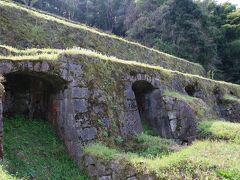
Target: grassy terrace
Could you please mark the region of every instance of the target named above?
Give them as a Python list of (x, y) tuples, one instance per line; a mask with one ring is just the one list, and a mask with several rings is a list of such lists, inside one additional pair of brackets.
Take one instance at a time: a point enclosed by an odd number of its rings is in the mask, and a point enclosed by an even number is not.
[(201, 122), (198, 127), (199, 135), (202, 138), (206, 138), (216, 140), (224, 140), (235, 143), (240, 144), (240, 124), (222, 121), (216, 120), (210, 121), (206, 120), (202, 122)]
[(49, 123), (42, 120), (33, 120), (19, 117), (15, 117), (17, 118), (4, 119), (4, 161), (0, 163), (0, 179), (68, 179), (73, 179), (82, 180), (87, 179), (86, 175), (78, 168), (77, 164), (74, 163), (67, 154), (63, 143), (56, 135), (52, 127)]
[[(2, 32), (0, 35), (0, 41), (2, 44), (6, 44), (20, 48), (32, 47), (57, 48), (64, 48), (80, 47), (95, 50), (99, 52), (117, 57), (122, 59), (139, 61), (150, 64), (158, 64), (166, 68), (196, 74), (204, 75), (204, 70), (202, 66), (168, 54), (158, 51), (113, 35), (101, 32), (97, 30), (78, 23), (67, 20), (63, 18), (52, 15), (39, 11), (33, 9), (29, 9), (23, 6), (4, 0), (0, 1), (1, 16), (0, 17), (0, 31)], [(13, 29), (10, 32), (9, 29)], [(10, 22), (12, 23), (5, 23)]]
[[(72, 55), (75, 60), (78, 55), (78, 59), (85, 62), (85, 58), (90, 62), (96, 60), (96, 59), (104, 63), (105, 65), (118, 64), (120, 65), (118, 70), (113, 68), (114, 71), (118, 71), (121, 73), (122, 68), (126, 67), (138, 69), (137, 68), (143, 69), (147, 71), (153, 71), (161, 73), (164, 77), (169, 78), (169, 80), (173, 79), (176, 76), (181, 76), (183, 81), (188, 81), (197, 82), (201, 85), (208, 91), (213, 91), (213, 87), (220, 86), (226, 89), (230, 88), (235, 89), (236, 92), (235, 101), (238, 95), (240, 98), (240, 86), (238, 85), (222, 81), (218, 81), (210, 79), (197, 75), (192, 74), (184, 73), (163, 68), (163, 67), (134, 61), (134, 60), (130, 61), (117, 58), (113, 56), (104, 55), (98, 52), (80, 48), (68, 49), (52, 49), (48, 48), (44, 49), (35, 49), (37, 48), (21, 50), (15, 48), (9, 47), (11, 46), (0, 45), (0, 49), (2, 48), (7, 49), (10, 53), (6, 56), (0, 55), (0, 60), (21, 61), (29, 60), (32, 61), (44, 61), (42, 60), (53, 61), (60, 60), (62, 55), (69, 56), (70, 59)], [(177, 93), (171, 92), (166, 92), (174, 96), (182, 97), (187, 97), (189, 101), (189, 96), (181, 96)], [(191, 100), (194, 99), (190, 97)]]
[[(120, 159), (127, 164), (130, 164), (141, 172), (142, 168), (142, 164), (153, 174), (158, 178), (163, 179), (194, 179), (240, 179), (240, 145), (236, 138), (239, 140), (239, 135), (240, 125), (221, 121), (204, 121), (199, 126), (200, 134), (207, 140), (200, 140), (196, 141), (190, 146), (178, 148), (172, 148), (173, 144), (164, 142), (161, 138), (149, 136), (150, 135), (141, 135), (142, 142), (146, 142), (150, 139), (158, 138), (156, 142), (162, 141), (161, 145), (164, 144), (165, 148), (156, 150), (158, 151), (151, 150), (151, 145), (147, 148), (144, 149), (145, 153), (131, 152), (125, 152), (116, 148), (110, 148), (103, 144), (93, 144), (86, 147), (85, 152), (99, 158), (102, 158), (106, 160)], [(152, 156), (151, 152), (158, 152)], [(234, 141), (229, 141), (231, 138)], [(151, 156), (146, 156), (147, 153)], [(223, 141), (224, 139), (228, 141)]]
[(237, 97), (232, 95), (226, 94), (224, 96), (224, 100), (232, 102), (240, 103), (240, 98)]

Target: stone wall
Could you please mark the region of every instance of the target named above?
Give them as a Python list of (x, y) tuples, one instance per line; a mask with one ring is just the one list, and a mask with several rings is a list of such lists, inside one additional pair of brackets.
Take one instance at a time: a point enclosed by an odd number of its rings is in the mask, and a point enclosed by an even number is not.
[[(3, 113), (2, 115), (3, 109), (2, 99), (1, 97), (0, 100), (0, 158), (3, 158), (3, 123), (2, 118), (3, 120)], [(2, 97), (2, 93), (1, 96)]]
[[(160, 71), (149, 69), (148, 71), (135, 66), (123, 66), (119, 69), (120, 65), (111, 63), (107, 64), (102, 62), (96, 58), (74, 55), (62, 55), (58, 61), (14, 61), (6, 60), (0, 62), (0, 73), (7, 77), (9, 74), (16, 73), (37, 78), (43, 79), (55, 87), (56, 91), (48, 99), (50, 102), (49, 110), (47, 119), (55, 126), (58, 133), (65, 143), (69, 153), (74, 159), (80, 163), (80, 158), (82, 155), (82, 146), (87, 143), (97, 140), (106, 141), (113, 139), (119, 136), (126, 137), (137, 133), (142, 132), (141, 116), (132, 85), (138, 81), (148, 82), (153, 87), (152, 91), (145, 94), (145, 101), (151, 104), (144, 107), (147, 111), (146, 116), (155, 131), (161, 136), (169, 138), (174, 138), (181, 143), (190, 143), (196, 136), (196, 126), (199, 119), (198, 115), (196, 111), (197, 107), (190, 106), (188, 102), (172, 97), (165, 96), (163, 93), (166, 89), (188, 95), (185, 88), (189, 84), (194, 84), (195, 90), (193, 96), (199, 99), (199, 101), (208, 107), (209, 111), (204, 115), (207, 117), (218, 115), (222, 117), (222, 110), (217, 101), (218, 97), (214, 94), (211, 81), (202, 79), (198, 79), (198, 85), (194, 79), (181, 75), (168, 76)], [(234, 111), (232, 111), (233, 117), (238, 118), (239, 108), (239, 104), (229, 103)], [(230, 85), (226, 86), (238, 96), (238, 88)], [(221, 84), (216, 84), (220, 87), (220, 91), (225, 92)], [(203, 83), (210, 86), (208, 89), (202, 87)]]
[(87, 154), (85, 154), (82, 159), (83, 163), (83, 167), (87, 172), (90, 178), (90, 179), (95, 180), (150, 180), (157, 179), (154, 175), (150, 174), (147, 170), (144, 170), (144, 166), (142, 166), (142, 171), (140, 172), (135, 169), (132, 165), (124, 163), (120, 159), (108, 160), (100, 158)]
[[(0, 40), (1, 44), (4, 44), (22, 49), (27, 47), (38, 48), (45, 48), (47, 47), (61, 49), (71, 48), (74, 46), (88, 49), (100, 52), (100, 53), (131, 61), (133, 60), (150, 64), (159, 65), (163, 67), (182, 72), (190, 73), (205, 76), (206, 73), (203, 67), (199, 64), (193, 63), (171, 55), (151, 49), (139, 44), (118, 37), (114, 35), (110, 35), (97, 30), (75, 22), (70, 22), (67, 20), (60, 17), (55, 17), (52, 15), (48, 15), (43, 12), (38, 12), (35, 10), (26, 8), (10, 2), (5, 2), (2, 0), (0, 3)], [(39, 33), (31, 33), (37, 28), (39, 29)], [(23, 32), (30, 32), (28, 33), (21, 33)]]

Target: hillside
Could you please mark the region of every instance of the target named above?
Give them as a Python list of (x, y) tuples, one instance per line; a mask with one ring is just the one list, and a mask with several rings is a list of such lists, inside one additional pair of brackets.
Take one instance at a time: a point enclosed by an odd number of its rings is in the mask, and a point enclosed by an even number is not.
[(62, 18), (46, 14), (47, 13), (40, 12), (5, 1), (0, 1), (0, 8), (1, 12), (0, 21), (0, 43), (19, 48), (34, 48), (32, 47), (40, 48), (57, 48), (62, 49), (75, 47), (79, 47), (94, 50), (110, 56), (114, 56), (126, 60), (133, 60), (150, 64), (155, 64), (170, 69), (194, 74), (205, 75), (204, 69), (201, 65), (192, 63), (187, 61), (146, 47), (136, 43), (131, 42), (116, 36), (107, 34), (78, 23), (72, 22)]
[(52, 15), (3, 0), (0, 4), (0, 156), (3, 160), (0, 165), (0, 179), (60, 179), (125, 180), (194, 179), (240, 179), (240, 133), (240, 85), (207, 78), (202, 66), (158, 51), (104, 32)]

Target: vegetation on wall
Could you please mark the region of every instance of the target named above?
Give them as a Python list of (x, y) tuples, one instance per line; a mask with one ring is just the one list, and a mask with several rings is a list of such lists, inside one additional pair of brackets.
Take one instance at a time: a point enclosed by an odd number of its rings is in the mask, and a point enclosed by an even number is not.
[[(199, 130), (202, 138), (206, 138), (208, 140), (201, 140), (193, 142), (191, 146), (179, 147), (178, 145), (164, 142), (161, 138), (142, 134), (137, 136), (137, 140), (140, 140), (143, 145), (150, 144), (149, 148), (143, 148), (139, 154), (138, 151), (138, 146), (135, 146), (134, 154), (131, 150), (126, 152), (116, 147), (108, 147), (104, 144), (100, 143), (90, 145), (85, 147), (85, 152), (95, 157), (108, 161), (116, 159), (124, 164), (129, 164), (140, 172), (144, 169), (155, 176), (158, 179), (180, 179), (184, 177), (186, 179), (192, 179), (196, 178), (201, 179), (239, 179), (240, 175), (239, 156), (240, 156), (239, 145), (239, 137), (238, 133), (239, 129), (239, 125), (235, 123), (224, 122), (217, 120), (203, 121), (199, 126)], [(154, 147), (159, 143), (157, 142), (161, 142), (161, 146), (166, 148), (156, 150)], [(155, 145), (150, 143), (156, 141)], [(162, 154), (166, 154), (163, 157)]]
[[(123, 59), (128, 60), (133, 60), (150, 64), (163, 66), (170, 69), (204, 76), (206, 74), (202, 66), (168, 54), (155, 50), (134, 42), (118, 37), (114, 35), (105, 33), (90, 27), (58, 17), (41, 12), (11, 3), (7, 2), (5, 0), (0, 2), (0, 8), (1, 12), (0, 21), (0, 44), (8, 45), (22, 49), (25, 48), (52, 48), (63, 49), (77, 47), (85, 48)], [(13, 29), (10, 32), (9, 29)]]
[[(220, 5), (213, 0), (130, 0), (62, 0), (58, 1), (46, 0), (39, 0), (34, 5), (34, 7), (74, 20), (108, 31), (121, 36), (136, 40), (146, 45), (191, 61), (200, 63), (206, 67), (211, 77), (238, 83), (240, 78), (239, 59), (240, 48), (239, 44), (240, 26), (239, 20), (240, 16), (239, 9), (234, 5), (228, 2)], [(14, 0), (18, 2), (22, 2), (22, 0)]]

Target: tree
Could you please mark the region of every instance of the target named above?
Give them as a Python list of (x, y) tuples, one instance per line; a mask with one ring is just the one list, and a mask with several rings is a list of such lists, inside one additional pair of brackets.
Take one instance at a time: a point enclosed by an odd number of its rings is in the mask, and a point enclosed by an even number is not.
[(164, 4), (158, 7), (152, 12), (146, 15), (142, 15), (136, 20), (132, 26), (127, 32), (128, 36), (134, 39), (139, 39), (148, 45), (164, 51), (187, 59), (191, 61), (198, 62), (206, 66), (207, 67), (211, 65), (212, 66), (213, 62), (216, 58), (216, 45), (206, 31), (205, 26), (205, 21), (206, 17), (202, 13), (200, 9), (197, 4), (190, 0), (172, 0), (164, 2)]

